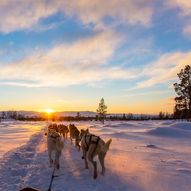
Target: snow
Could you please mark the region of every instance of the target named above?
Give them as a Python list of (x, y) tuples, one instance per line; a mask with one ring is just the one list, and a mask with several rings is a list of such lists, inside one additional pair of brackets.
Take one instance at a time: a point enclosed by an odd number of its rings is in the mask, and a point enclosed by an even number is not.
[[(100, 191), (104, 190), (117, 191), (115, 190), (124, 191), (191, 191), (191, 148), (191, 123), (183, 121), (176, 121), (170, 120), (168, 121), (131, 121), (125, 122), (115, 121), (107, 121), (104, 125), (98, 122), (75, 122), (78, 128), (89, 128), (90, 132), (100, 136), (105, 141), (112, 137), (112, 143), (105, 160), (106, 170), (105, 176), (101, 176), (101, 168), (98, 164), (98, 177), (95, 181), (92, 177), (93, 171), (90, 163), (90, 170), (84, 169), (84, 162), (81, 158), (82, 154), (66, 139), (62, 153), (61, 160), (61, 168), (54, 173), (59, 177), (55, 177), (52, 186), (52, 191)], [(17, 122), (14, 121), (10, 122), (5, 122), (0, 124), (0, 144), (8, 145), (0, 149), (0, 190), (5, 191), (13, 191), (18, 190), (27, 186), (38, 188), (42, 190), (47, 190), (49, 185), (53, 168), (49, 168), (46, 144), (46, 138), (44, 135), (46, 123)]]
[(0, 145), (4, 145), (0, 147), (0, 159), (4, 153), (10, 150), (18, 147), (22, 145), (28, 141), (32, 134), (33, 134), (40, 131), (41, 130), (41, 126), (46, 123), (38, 122), (22, 122), (11, 120), (7, 121), (4, 121), (0, 123)]

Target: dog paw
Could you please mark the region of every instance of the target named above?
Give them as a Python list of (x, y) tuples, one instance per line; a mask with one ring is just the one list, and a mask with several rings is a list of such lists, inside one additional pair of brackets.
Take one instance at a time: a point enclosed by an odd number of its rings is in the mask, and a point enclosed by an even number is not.
[(96, 179), (97, 179), (97, 174), (95, 174), (93, 178)]

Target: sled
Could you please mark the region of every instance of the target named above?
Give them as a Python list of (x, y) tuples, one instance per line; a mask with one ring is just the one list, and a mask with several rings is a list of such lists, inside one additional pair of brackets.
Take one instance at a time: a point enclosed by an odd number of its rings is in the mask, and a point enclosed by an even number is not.
[(41, 190), (29, 187), (27, 187), (20, 190), (21, 191), (43, 191)]

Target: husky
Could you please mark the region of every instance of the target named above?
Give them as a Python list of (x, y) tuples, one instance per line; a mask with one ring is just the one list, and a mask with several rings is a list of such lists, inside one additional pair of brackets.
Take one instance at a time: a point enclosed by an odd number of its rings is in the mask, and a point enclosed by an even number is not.
[(58, 124), (58, 128), (59, 134), (60, 132), (63, 136), (64, 140), (68, 139), (67, 138), (67, 137), (69, 130), (67, 126), (62, 124), (60, 124), (59, 126)]
[(80, 143), (79, 145), (80, 141), (80, 132), (77, 127), (73, 124), (69, 124), (69, 130), (71, 143), (72, 145), (72, 139), (75, 139), (75, 146), (79, 148), (77, 149), (80, 150)]
[(59, 132), (58, 125), (55, 123), (53, 123), (48, 126), (48, 130), (52, 129), (50, 130), (56, 130), (54, 131)]
[(105, 169), (104, 160), (107, 152), (112, 141), (112, 139), (109, 139), (106, 143), (99, 137), (90, 133), (89, 132), (88, 128), (87, 130), (81, 130), (80, 136), (81, 138), (81, 145), (83, 153), (82, 159), (84, 159), (85, 164), (85, 168), (88, 169), (88, 164), (87, 157), (92, 164), (94, 168), (94, 172), (93, 177), (95, 180), (97, 177), (97, 162), (93, 160), (96, 155), (98, 155), (98, 158), (102, 168), (102, 175), (106, 174), (105, 173)]
[[(59, 161), (61, 154), (62, 150), (64, 146), (63, 141), (62, 143), (61, 137), (59, 133), (53, 129), (48, 129), (47, 138), (47, 145), (49, 158), (50, 166), (51, 167), (54, 161), (55, 168), (56, 167), (58, 170), (60, 167)], [(53, 161), (52, 156), (52, 152), (55, 151), (55, 160)]]

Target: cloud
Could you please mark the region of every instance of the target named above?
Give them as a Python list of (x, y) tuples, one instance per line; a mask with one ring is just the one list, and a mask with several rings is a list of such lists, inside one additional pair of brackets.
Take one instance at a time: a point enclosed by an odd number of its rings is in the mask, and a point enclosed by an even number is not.
[[(168, 93), (172, 91), (168, 90), (161, 90), (153, 91), (153, 90), (141, 92), (132, 92), (132, 90), (129, 91), (128, 89), (125, 94), (124, 93), (123, 97), (136, 97), (147, 96), (151, 96), (152, 94), (152, 96), (156, 95), (163, 94), (163, 95)], [(134, 90), (136, 90), (135, 88)]]
[(185, 19), (184, 23), (185, 23), (184, 25), (183, 32), (186, 36), (191, 37), (191, 21), (190, 23), (191, 17), (191, 2), (188, 0), (169, 0), (165, 1), (165, 6), (167, 6), (169, 8), (177, 8), (179, 12), (179, 16)]
[(116, 33), (110, 32), (98, 33), (91, 37), (80, 40), (70, 44), (64, 44), (58, 45), (46, 52), (40, 51), (40, 53), (29, 56), (18, 62), (10, 64), (2, 64), (0, 72), (0, 85), (14, 85), (32, 87), (61, 86), (67, 86), (75, 84), (86, 84), (94, 82), (98, 82), (103, 80), (122, 79), (128, 79), (134, 76), (133, 74), (119, 67), (114, 66), (110, 66), (108, 63), (112, 56), (115, 50), (118, 46), (122, 40)]
[(0, 21), (0, 31), (4, 33), (8, 33), (12, 31), (27, 29), (36, 24), (42, 19), (47, 17), (57, 12), (56, 7), (52, 6), (52, 5), (49, 1), (41, 0), (43, 1), (26, 0), (28, 1), (22, 0), (13, 1), (11, 0), (1, 0), (0, 3), (0, 17), (2, 18)]
[(102, 26), (105, 24), (104, 20), (108, 18), (113, 20), (117, 23), (132, 24), (140, 24), (146, 26), (150, 24), (151, 22), (153, 12), (153, 8), (150, 0), (133, 0), (135, 1), (127, 0), (104, 0), (106, 1), (98, 0), (91, 1), (87, 0), (69, 0), (34, 0), (19, 0), (15, 1), (11, 0), (0, 0), (0, 17), (4, 19), (0, 19), (0, 31), (4, 33), (8, 33), (14, 31), (21, 30), (30, 29), (35, 26), (38, 26), (39, 22), (43, 19), (53, 15), (57, 13), (62, 13), (67, 16), (74, 18), (80, 21), (85, 24), (93, 24), (97, 26)]
[(129, 0), (104, 0), (106, 1), (98, 0), (91, 1), (87, 0), (82, 0), (74, 1), (76, 0), (71, 0), (69, 1), (64, 1), (62, 9), (66, 15), (73, 16), (79, 18), (83, 23), (88, 24), (93, 23), (98, 24), (102, 23), (103, 25), (103, 20), (106, 18), (114, 19), (118, 22), (133, 24), (149, 25), (150, 24), (153, 12), (152, 1), (150, 0), (133, 0), (135, 1)]
[(147, 77), (148, 79), (144, 81), (138, 83), (138, 88), (144, 88), (153, 86), (157, 84), (168, 84), (171, 80), (175, 80), (177, 77), (177, 73), (179, 73), (182, 68), (186, 65), (190, 65), (191, 56), (191, 52), (185, 52), (187, 53), (179, 52), (173, 52), (175, 53), (170, 53), (162, 55), (159, 59), (151, 64), (147, 65), (144, 70), (143, 70), (141, 75)]
[(188, 23), (184, 28), (183, 30), (184, 34), (185, 34), (189, 37), (191, 37), (191, 21), (189, 25)]
[(168, 0), (164, 3), (169, 7), (174, 8), (178, 8), (180, 12), (181, 15), (184, 16), (191, 16), (191, 4), (189, 0)]

